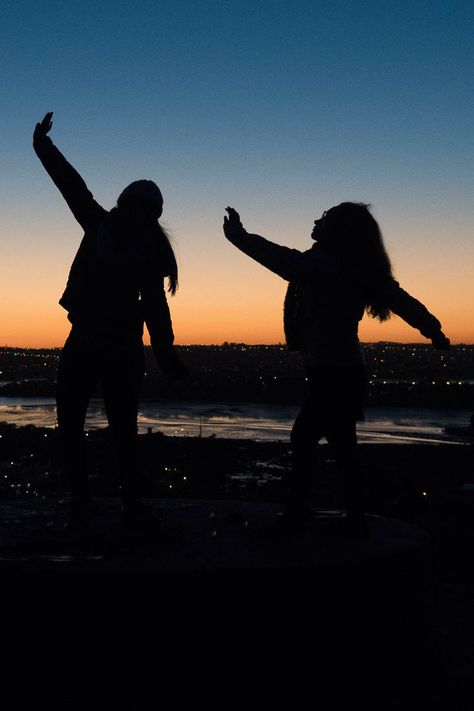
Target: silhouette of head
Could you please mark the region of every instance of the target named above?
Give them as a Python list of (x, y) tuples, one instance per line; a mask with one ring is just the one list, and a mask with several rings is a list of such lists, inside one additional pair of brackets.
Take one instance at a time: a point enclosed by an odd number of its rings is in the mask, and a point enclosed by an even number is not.
[(158, 187), (153, 181), (144, 179), (132, 182), (121, 193), (117, 201), (117, 207), (121, 215), (138, 224), (144, 224), (156, 221), (161, 216), (163, 208), (163, 197)]
[(367, 307), (368, 314), (385, 321), (389, 316), (390, 312), (388, 308), (379, 298), (381, 286), (387, 279), (392, 277), (391, 264), (383, 243), (383, 238), (378, 224), (369, 211), (369, 205), (362, 203), (344, 202), (325, 211), (319, 219), (315, 220), (311, 236), (324, 250), (337, 255), (351, 272), (360, 280), (370, 297)]
[(336, 242), (341, 249), (343, 241), (348, 247), (352, 241), (355, 248), (354, 242), (366, 239), (371, 234), (375, 232), (380, 233), (377, 223), (369, 211), (369, 205), (362, 203), (344, 202), (324, 212), (320, 218), (314, 221), (314, 226), (311, 236), (319, 243), (336, 248)]
[(156, 273), (169, 278), (169, 290), (173, 295), (178, 287), (178, 270), (175, 256), (167, 233), (158, 221), (162, 214), (163, 206), (163, 197), (161, 191), (153, 181), (142, 179), (130, 183), (122, 192), (117, 200), (117, 209), (111, 210), (126, 236), (133, 236), (133, 244), (137, 245), (142, 237), (141, 247), (146, 246), (147, 262), (156, 264)]

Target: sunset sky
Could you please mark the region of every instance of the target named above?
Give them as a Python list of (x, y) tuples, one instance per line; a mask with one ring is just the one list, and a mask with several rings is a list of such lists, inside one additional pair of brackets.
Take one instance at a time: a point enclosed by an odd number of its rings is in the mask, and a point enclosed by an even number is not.
[[(274, 343), (283, 341), (282, 306), (286, 283), (247, 258), (226, 241), (221, 228), (225, 206), (238, 208), (247, 230), (299, 249), (308, 249), (313, 220), (331, 206), (345, 200), (368, 201), (381, 226), (398, 281), (438, 317), (452, 342), (474, 343), (474, 222), (473, 218), (474, 116), (474, 5), (471, 1), (265, 0), (112, 0), (28, 1), (4, 1), (1, 14), (2, 100), (1, 164), (0, 345), (45, 347), (61, 345), (69, 329), (65, 311), (57, 304), (82, 232), (33, 152), (30, 141), (34, 125), (48, 111), (54, 111), (52, 139), (84, 178), (100, 204), (110, 209), (123, 187), (136, 178), (155, 179), (165, 196), (163, 223), (170, 231), (180, 267), (180, 289), (170, 301), (177, 344), (237, 342)], [(366, 318), (360, 327), (361, 340), (426, 341), (397, 317), (383, 325)]]

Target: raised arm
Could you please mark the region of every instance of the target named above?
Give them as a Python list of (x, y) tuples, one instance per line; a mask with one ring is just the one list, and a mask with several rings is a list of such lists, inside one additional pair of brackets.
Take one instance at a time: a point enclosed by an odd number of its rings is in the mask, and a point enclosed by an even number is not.
[(242, 224), (238, 213), (232, 207), (227, 207), (228, 216), (224, 217), (223, 227), (226, 238), (239, 249), (250, 257), (287, 281), (296, 281), (311, 275), (315, 267), (307, 257), (307, 253), (276, 244), (258, 235), (247, 233)]
[(103, 215), (105, 211), (95, 200), (81, 176), (69, 163), (53, 143), (48, 134), (52, 126), (52, 112), (46, 114), (42, 121), (36, 124), (33, 136), (33, 147), (44, 167), (63, 196), (77, 221), (85, 230), (98, 221)]
[(398, 315), (407, 323), (414, 328), (420, 331), (423, 336), (431, 340), (434, 347), (438, 349), (448, 349), (450, 346), (450, 341), (442, 331), (440, 322), (428, 311), (424, 305), (401, 288), (396, 280), (391, 280), (384, 296), (391, 311)]

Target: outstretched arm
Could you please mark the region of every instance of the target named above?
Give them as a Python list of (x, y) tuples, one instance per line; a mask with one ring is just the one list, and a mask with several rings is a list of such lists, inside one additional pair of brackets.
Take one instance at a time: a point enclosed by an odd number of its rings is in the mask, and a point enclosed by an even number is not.
[(52, 127), (52, 112), (48, 112), (44, 117), (42, 121), (36, 124), (33, 136), (33, 147), (44, 167), (63, 196), (76, 219), (85, 230), (106, 212), (94, 199), (85, 182), (76, 170), (72, 167), (47, 135)]
[(314, 270), (314, 265), (307, 258), (307, 254), (294, 249), (278, 245), (258, 235), (247, 233), (242, 224), (238, 212), (231, 207), (227, 207), (228, 216), (224, 217), (223, 227), (226, 238), (239, 249), (250, 257), (281, 277), (288, 281), (298, 280), (307, 276)]
[(419, 330), (422, 335), (431, 340), (434, 347), (441, 350), (450, 348), (450, 341), (442, 331), (440, 321), (428, 311), (424, 305), (401, 288), (396, 280), (391, 280), (386, 296), (387, 304), (392, 312), (398, 315), (411, 326)]

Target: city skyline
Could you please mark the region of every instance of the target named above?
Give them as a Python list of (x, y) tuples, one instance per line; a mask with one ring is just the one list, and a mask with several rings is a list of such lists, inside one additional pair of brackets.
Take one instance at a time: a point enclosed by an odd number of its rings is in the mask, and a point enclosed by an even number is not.
[[(283, 343), (282, 309), (286, 283), (251, 261), (226, 242), (222, 232), (223, 209), (229, 204), (239, 210), (247, 230), (303, 251), (311, 246), (312, 221), (330, 206), (349, 199), (369, 203), (381, 227), (398, 282), (438, 318), (452, 343), (474, 343), (474, 251), (472, 232), (473, 105), (468, 102), (474, 57), (471, 34), (474, 8), (461, 1), (378, 3), (365, 1), (301, 2), (296, 8), (282, 2), (177, 2), (95, 3), (79, 0), (66, 5), (29, 0), (10, 5), (3, 13), (4, 114), (1, 208), (0, 344), (21, 347), (61, 347), (69, 329), (65, 311), (57, 304), (82, 233), (30, 147), (34, 125), (48, 111), (54, 111), (51, 138), (82, 175), (98, 201), (109, 210), (124, 185), (142, 176), (156, 180), (164, 195), (163, 225), (169, 229), (180, 267), (180, 290), (169, 300), (177, 344)], [(360, 326), (360, 341), (428, 342), (395, 316), (384, 325), (365, 317)]]
[[(222, 401), (235, 402), (300, 403), (306, 398), (307, 374), (301, 353), (289, 352), (284, 345), (253, 345), (238, 343), (228, 343), (220, 346), (206, 346), (192, 345), (178, 347), (179, 356), (190, 374), (186, 381), (172, 381), (158, 370), (151, 348), (145, 349), (145, 376), (141, 390), (142, 402), (185, 401), (197, 403)], [(367, 405), (391, 406), (442, 407), (472, 410), (472, 393), (474, 386), (474, 345), (453, 346), (449, 351), (434, 351), (429, 344), (399, 344), (382, 342), (362, 345), (367, 374)], [(61, 349), (21, 349), (0, 347), (0, 391), (4, 413), (11, 398), (34, 397), (54, 398)], [(339, 376), (327, 374), (331, 380)]]

